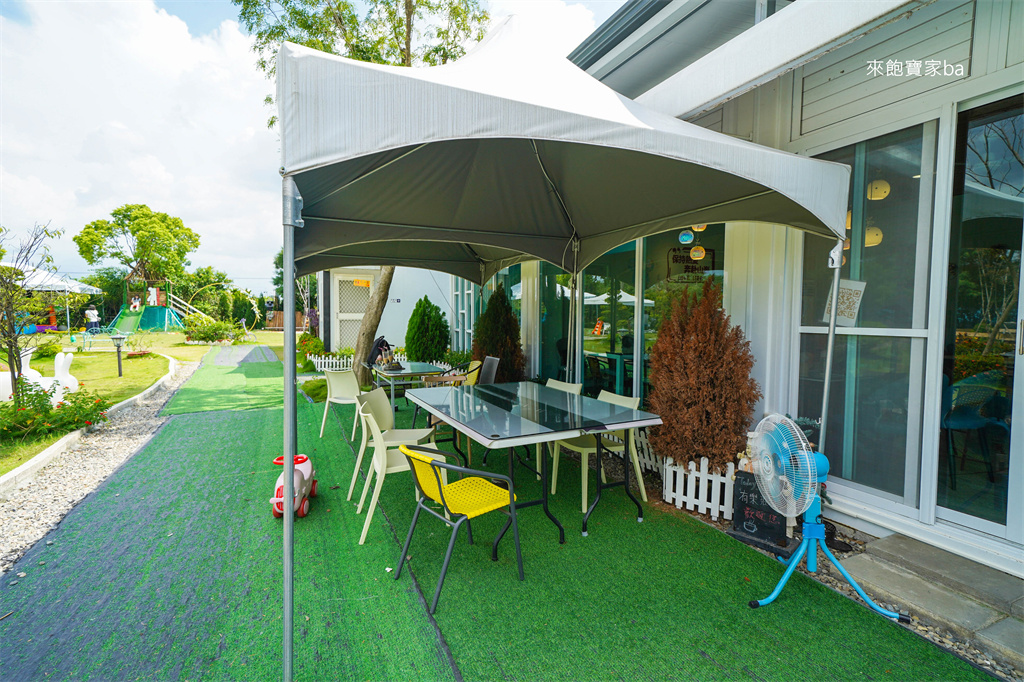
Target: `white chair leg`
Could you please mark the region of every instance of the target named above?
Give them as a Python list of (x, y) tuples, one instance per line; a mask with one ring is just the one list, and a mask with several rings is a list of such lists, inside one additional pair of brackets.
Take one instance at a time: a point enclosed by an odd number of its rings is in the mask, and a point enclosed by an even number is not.
[(365, 451), (367, 443), (367, 431), (365, 425), (362, 430), (362, 439), (360, 447), (358, 451), (357, 456), (348, 494), (346, 499), (350, 501), (352, 496)]
[(378, 482), (384, 477), (372, 465), (365, 481), (361, 496), (357, 506), (357, 514), (361, 513), (370, 485), (375, 475), (377, 476)]
[(360, 545), (364, 544), (365, 539), (372, 521), (373, 516), (382, 487), (384, 477), (383, 472), (379, 472), (377, 476), (377, 482), (369, 506), (359, 542)]
[(635, 445), (632, 440), (632, 436), (630, 433), (630, 446), (629, 450), (641, 495), (642, 501), (647, 502), (648, 501), (641, 467)]
[(552, 454), (553, 459), (551, 473), (551, 495), (555, 494), (557, 485), (558, 470), (561, 446), (557, 441), (554, 445), (553, 456)]
[(330, 409), (331, 404), (329, 400), (325, 401), (325, 406), (323, 418), (321, 428), (320, 434), (320, 438), (323, 438), (323, 433), (325, 426), (328, 413)]
[(361, 420), (358, 411), (358, 403), (355, 406), (355, 412), (353, 418), (353, 424), (352, 435), (350, 440), (354, 442), (355, 437), (357, 428)]
[(587, 509), (589, 473), (589, 453), (586, 449), (580, 452), (581, 465), (582, 483), (581, 509), (582, 513), (586, 513)]

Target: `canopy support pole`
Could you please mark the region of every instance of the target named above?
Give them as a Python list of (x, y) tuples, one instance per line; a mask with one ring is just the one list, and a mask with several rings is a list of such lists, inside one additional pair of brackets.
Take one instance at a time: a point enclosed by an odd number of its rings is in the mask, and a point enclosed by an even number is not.
[(283, 177), (283, 272), (284, 356), (283, 457), (284, 461), (283, 528), (283, 682), (291, 682), (293, 658), (292, 644), (293, 634), (293, 549), (294, 501), (294, 458), (297, 453), (296, 358), (295, 319), (295, 228), (304, 226), (301, 217), (302, 200), (294, 181), (291, 177)]
[(824, 452), (830, 387), (833, 359), (841, 270), (843, 254), (844, 240), (838, 240), (836, 246), (830, 250), (829, 259), (829, 267), (834, 270), (831, 295), (831, 304), (828, 335), (821, 415), (821, 423), (819, 434), (818, 452)]

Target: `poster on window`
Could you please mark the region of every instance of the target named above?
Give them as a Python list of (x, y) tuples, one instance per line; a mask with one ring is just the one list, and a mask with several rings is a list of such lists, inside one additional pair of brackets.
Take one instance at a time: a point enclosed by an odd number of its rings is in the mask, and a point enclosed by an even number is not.
[[(867, 282), (841, 279), (840, 284), (836, 322), (837, 326), (855, 327), (857, 317)], [(831, 315), (832, 305), (832, 293), (831, 288), (822, 321), (828, 323)]]
[(703, 253), (699, 260), (694, 260), (691, 254), (692, 250), (698, 247), (676, 247), (667, 250), (667, 276), (664, 281), (679, 284), (701, 284), (709, 272), (715, 270), (716, 262), (715, 248), (700, 249)]

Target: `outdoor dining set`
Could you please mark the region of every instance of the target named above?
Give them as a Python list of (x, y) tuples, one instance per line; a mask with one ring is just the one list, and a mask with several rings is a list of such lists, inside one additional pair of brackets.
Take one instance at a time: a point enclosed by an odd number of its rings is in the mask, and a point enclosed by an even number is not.
[[(556, 494), (560, 454), (564, 450), (580, 453), (582, 476), (582, 536), (588, 536), (588, 523), (605, 489), (622, 486), (636, 507), (638, 523), (643, 521), (643, 508), (630, 489), (630, 469), (636, 477), (642, 500), (647, 501), (634, 435), (636, 430), (662, 423), (659, 416), (639, 410), (639, 399), (603, 391), (595, 398), (582, 395), (582, 385), (550, 379), (544, 384), (529, 382), (494, 383), (499, 358), (489, 357), (447, 370), (428, 363), (407, 362), (405, 366), (373, 367), (377, 386), (363, 393), (352, 370), (326, 371), (327, 395), (321, 437), (332, 404), (353, 404), (359, 418), (353, 421), (352, 441), (361, 424), (361, 437), (347, 497), (351, 501), (365, 456), (371, 455), (356, 513), (367, 510), (359, 544), (365, 542), (386, 476), (411, 471), (416, 494), (416, 508), (395, 576), (398, 580), (420, 515), (423, 511), (452, 527), (452, 533), (429, 612), (435, 612), (459, 529), (464, 525), (472, 543), (471, 519), (501, 509), (509, 518), (493, 542), (492, 559), (497, 560), (498, 545), (510, 528), (513, 533), (520, 580), (524, 579), (517, 511), (540, 505), (558, 532), (559, 543), (565, 543), (565, 529), (548, 506), (549, 494)], [(508, 459), (508, 475), (471, 468), (474, 441), (490, 452), (506, 451)], [(515, 465), (517, 461), (541, 481), (541, 496), (531, 501), (516, 496)], [(401, 385), (406, 399), (416, 406), (411, 428), (395, 428), (395, 391)], [(623, 456), (624, 479), (606, 483), (602, 456), (607, 453)], [(588, 500), (589, 455), (597, 455), (597, 489), (593, 501)], [(536, 468), (518, 452), (531, 446), (536, 446)], [(451, 442), (455, 453), (444, 452), (436, 446), (442, 442)], [(424, 427), (416, 427), (421, 410), (428, 416)]]

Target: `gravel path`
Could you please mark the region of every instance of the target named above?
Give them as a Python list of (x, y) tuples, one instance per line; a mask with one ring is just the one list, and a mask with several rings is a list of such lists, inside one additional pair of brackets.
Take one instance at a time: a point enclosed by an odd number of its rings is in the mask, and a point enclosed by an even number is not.
[(167, 386), (136, 405), (118, 412), (93, 433), (87, 434), (67, 452), (53, 460), (27, 486), (12, 493), (12, 499), (0, 502), (0, 574), (5, 574), (24, 553), (56, 526), (68, 512), (124, 462), (135, 454), (169, 418), (158, 415), (165, 402), (194, 372), (200, 363), (179, 362), (177, 372)]

